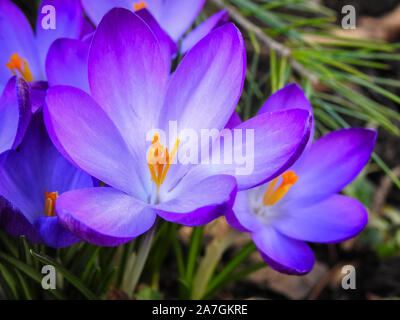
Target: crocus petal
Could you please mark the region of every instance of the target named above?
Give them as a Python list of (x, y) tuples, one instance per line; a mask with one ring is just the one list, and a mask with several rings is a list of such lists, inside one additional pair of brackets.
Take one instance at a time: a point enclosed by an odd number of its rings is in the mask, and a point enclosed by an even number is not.
[(5, 66), (12, 55), (17, 53), (20, 57), (26, 60), (33, 76), (35, 80), (43, 80), (43, 76), (41, 72), (41, 65), (35, 42), (34, 35), (29, 22), (17, 6), (8, 0), (2, 0), (0, 3), (0, 60), (0, 91), (12, 75), (11, 71)]
[(157, 127), (160, 110), (168, 75), (158, 42), (148, 25), (137, 15), (125, 9), (117, 8), (108, 12), (98, 27), (93, 39), (89, 55), (89, 81), (92, 95), (118, 127), (124, 132), (129, 133), (126, 138), (135, 145), (134, 141), (137, 137), (130, 131), (137, 131), (141, 127), (146, 132)]
[(88, 80), (88, 70), (87, 72), (88, 65), (89, 43), (84, 41), (72, 39), (59, 39), (54, 41), (49, 50), (46, 61), (46, 71), (48, 82), (50, 86), (61, 85), (67, 85), (76, 87), (88, 92), (90, 92)]
[(41, 242), (42, 240), (34, 227), (26, 217), (20, 212), (18, 208), (14, 207), (12, 204), (2, 197), (0, 197), (0, 229), (3, 230), (10, 235), (14, 237), (18, 237), (24, 235), (28, 241), (36, 243)]
[(269, 97), (260, 109), (258, 114), (289, 109), (304, 109), (312, 113), (311, 105), (300, 86), (296, 84), (288, 84), (283, 88), (279, 90)]
[(25, 134), (31, 118), (31, 108), (29, 98), (29, 89), (27, 83), (19, 77), (12, 77), (8, 82), (4, 90), (0, 99), (0, 153), (13, 148), (14, 149), (19, 146)]
[[(290, 109), (303, 109), (309, 111), (312, 115), (312, 109), (311, 105), (304, 92), (299, 85), (293, 83), (287, 85), (283, 88), (279, 90), (269, 97), (260, 109), (258, 115), (266, 112), (271, 112)], [(313, 141), (314, 133), (314, 121), (312, 121), (310, 136), (306, 149), (308, 150), (311, 145)], [(302, 155), (305, 156), (306, 152)]]
[(231, 117), (226, 125), (226, 128), (229, 129), (233, 129), (242, 123), (242, 121), (240, 117), (239, 116), (236, 111), (234, 111)]
[(303, 205), (313, 204), (339, 192), (357, 176), (362, 169), (367, 163), (374, 148), (376, 137), (376, 131), (358, 128), (353, 128), (334, 131), (313, 143), (307, 155), (303, 160), (302, 164), (296, 170), (296, 175), (299, 177), (297, 182), (286, 195), (284, 200), (290, 202), (298, 202)]
[(178, 46), (176, 44), (164, 30), (163, 30), (155, 19), (148, 10), (143, 9), (136, 12), (137, 15), (143, 19), (153, 32), (158, 40), (160, 45), (161, 52), (165, 61), (166, 68), (169, 72), (171, 65), (171, 56), (175, 54), (178, 50)]
[[(80, 0), (43, 0), (39, 10), (36, 27), (37, 44), (41, 60), (44, 66), (44, 64), (49, 47), (57, 38), (73, 38), (77, 39), (81, 36), (83, 21), (83, 17)], [(53, 18), (56, 24), (53, 29), (48, 21)]]
[(34, 221), (34, 225), (42, 239), (43, 242), (48, 246), (55, 248), (62, 248), (70, 246), (80, 241), (80, 239), (73, 234), (62, 226), (59, 222), (57, 217), (39, 217)]
[(232, 114), (240, 97), (244, 79), (246, 65), (245, 60), (245, 50), (243, 40), (239, 30), (230, 23), (216, 29), (204, 38), (191, 50), (185, 56), (172, 77), (163, 108), (163, 116), (165, 121), (178, 121), (178, 130), (189, 128), (198, 132), (202, 129), (216, 129), (220, 130), (224, 128)]
[(300, 240), (312, 242), (332, 243), (337, 242), (344, 241), (355, 236), (364, 228), (368, 221), (368, 215), (366, 210), (358, 200), (340, 195), (335, 195), (325, 200), (310, 207), (304, 207), (296, 206), (281, 208), (285, 212), (283, 218), (274, 222), (274, 226), (281, 232), (290, 237)]
[(152, 227), (155, 221), (156, 215), (145, 203), (112, 188), (106, 187), (91, 188), (68, 192), (61, 195), (58, 199), (56, 205), (56, 212), (62, 224), (75, 234), (84, 240), (93, 244), (104, 246), (115, 246), (127, 242), (145, 232)]
[(158, 20), (163, 28), (176, 42), (180, 39), (193, 23), (200, 12), (206, 0), (187, 0), (183, 1), (179, 0), (168, 0), (163, 3), (162, 13)]
[(232, 207), (236, 194), (236, 182), (233, 177), (224, 175), (216, 175), (199, 181), (196, 176), (189, 173), (182, 180), (174, 190), (172, 190), (168, 196), (170, 200), (159, 204), (153, 207), (157, 213), (165, 220), (189, 226), (197, 226), (207, 224), (221, 215)]
[[(286, 110), (262, 114), (248, 120), (235, 128), (232, 134), (233, 139), (232, 158), (232, 164), (227, 164), (223, 154), (225, 150), (222, 146), (219, 152), (222, 153), (220, 157), (222, 164), (216, 165), (212, 164), (208, 166), (214, 172), (218, 171), (222, 173), (234, 175), (238, 182), (238, 190), (245, 190), (264, 183), (276, 177), (285, 171), (296, 161), (303, 151), (308, 140), (310, 132), (310, 122), (311, 116), (307, 111), (299, 109)], [(254, 137), (254, 141), (248, 137), (251, 132)], [(235, 138), (235, 131), (240, 134)], [(242, 138), (243, 133), (247, 136)], [(216, 153), (218, 149), (212, 151)]]
[(193, 30), (185, 37), (183, 38), (181, 46), (181, 53), (185, 53), (191, 49), (194, 45), (215, 28), (223, 24), (228, 22), (229, 18), (229, 14), (226, 10), (222, 10), (207, 19)]
[(138, 170), (146, 184), (146, 189), (150, 188), (151, 183), (149, 171), (147, 165), (147, 156), (148, 148), (151, 142), (147, 141), (147, 134), (152, 130), (159, 127), (158, 123), (168, 77), (168, 73), (159, 44), (153, 33), (145, 22), (137, 15), (125, 9), (117, 8), (108, 12), (99, 25), (93, 39), (89, 55), (89, 82), (92, 95), (113, 121), (130, 147)]
[[(145, 197), (134, 167), (131, 154), (121, 135), (113, 123), (95, 101), (85, 92), (76, 88), (64, 86), (56, 86), (49, 89), (47, 94), (45, 111), (46, 126), (52, 139), (62, 146), (61, 152), (68, 154), (77, 165), (88, 173), (111, 186), (128, 193)], [(49, 124), (46, 119), (50, 120)]]
[(312, 269), (315, 259), (311, 249), (305, 242), (292, 239), (282, 234), (271, 227), (266, 227), (251, 235), (252, 238), (259, 250), (263, 258), (269, 266), (278, 271), (283, 273), (299, 275), (307, 273)]
[(245, 232), (255, 232), (261, 229), (262, 225), (261, 223), (250, 210), (248, 205), (248, 201), (246, 191), (242, 191), (237, 193), (234, 205), (232, 210), (227, 211), (225, 214), (227, 221), (232, 227), (240, 231)]

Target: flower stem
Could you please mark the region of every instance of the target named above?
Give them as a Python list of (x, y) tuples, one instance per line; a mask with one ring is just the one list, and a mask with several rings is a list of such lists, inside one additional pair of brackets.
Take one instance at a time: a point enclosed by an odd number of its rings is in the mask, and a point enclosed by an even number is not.
[(142, 273), (150, 251), (155, 233), (158, 223), (158, 219), (156, 221), (151, 229), (143, 235), (143, 237), (140, 242), (134, 266), (131, 273), (131, 279), (130, 286), (128, 294), (132, 295), (134, 293), (140, 277)]

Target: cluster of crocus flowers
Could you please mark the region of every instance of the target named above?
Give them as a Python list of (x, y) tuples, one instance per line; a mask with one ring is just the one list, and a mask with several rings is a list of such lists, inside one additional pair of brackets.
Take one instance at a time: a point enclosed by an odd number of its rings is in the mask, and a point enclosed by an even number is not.
[[(35, 40), (44, 39), (45, 54), (37, 52), (36, 44), (28, 43), (29, 50), (20, 46), (20, 39), (10, 41), (16, 48), (8, 51), (5, 66), (9, 73), (8, 82), (0, 101), (0, 120), (9, 126), (0, 129), (0, 201), (1, 206), (0, 227), (12, 235), (26, 235), (30, 241), (44, 243), (52, 247), (64, 247), (83, 240), (99, 246), (114, 246), (123, 244), (143, 234), (153, 227), (157, 218), (191, 227), (205, 225), (223, 214), (234, 228), (250, 233), (265, 260), (279, 271), (301, 274), (311, 270), (314, 258), (305, 241), (324, 242), (340, 241), (356, 235), (366, 224), (366, 211), (357, 201), (336, 194), (357, 175), (368, 160), (375, 141), (375, 132), (362, 129), (350, 129), (335, 132), (313, 143), (313, 120), (311, 107), (298, 85), (289, 85), (271, 97), (256, 116), (242, 123), (235, 112), (242, 91), (246, 69), (246, 52), (241, 32), (231, 23), (225, 23), (226, 12), (220, 12), (207, 20), (182, 39), (204, 4), (204, 0), (104, 1), (81, 0), (82, 6), (97, 29), (82, 38), (82, 14), (80, 4), (75, 1), (53, 1), (42, 2), (61, 8), (67, 5), (73, 14), (68, 15), (72, 34), (51, 34), (51, 41), (38, 30)], [(222, 135), (212, 138), (211, 144), (191, 146), (182, 133), (188, 128), (199, 137), (204, 129), (231, 132), (234, 153), (251, 149), (252, 171), (246, 174), (239, 174), (239, 165), (233, 162), (200, 161), (188, 164), (178, 161), (189, 145), (200, 154), (206, 149), (210, 159), (220, 151)], [(12, 30), (24, 27), (21, 35), (30, 41), (34, 38), (23, 15), (6, 0), (0, 4), (20, 20)], [(32, 108), (33, 97), (32, 82), (47, 79), (43, 108)], [(179, 43), (184, 56), (174, 72), (170, 73), (172, 59), (178, 52)], [(254, 139), (238, 139), (237, 132), (252, 131)], [(168, 130), (171, 122), (176, 125), (176, 135)]]
[[(94, 34), (89, 54), (88, 68), (90, 95), (82, 90), (68, 86), (53, 86), (48, 91), (44, 112), (47, 129), (54, 143), (68, 159), (96, 178), (104, 182), (108, 186), (66, 192), (57, 199), (56, 212), (58, 217), (66, 227), (86, 241), (100, 245), (115, 245), (124, 243), (151, 229), (157, 215), (166, 220), (190, 226), (202, 225), (210, 222), (232, 206), (238, 188), (242, 188), (245, 183), (238, 184), (231, 168), (222, 167), (218, 170), (214, 170), (205, 165), (186, 165), (179, 162), (170, 165), (174, 154), (180, 150), (179, 137), (175, 137), (169, 151), (156, 134), (148, 142), (147, 133), (157, 128), (163, 130), (174, 120), (179, 129), (189, 128), (200, 133), (200, 129), (215, 128), (221, 130), (227, 125), (241, 94), (245, 70), (245, 52), (242, 36), (234, 25), (227, 24), (211, 32), (187, 53), (173, 75), (169, 76), (160, 44), (147, 23), (137, 15), (125, 9), (117, 8), (107, 13)], [(255, 165), (259, 174), (255, 178), (254, 184), (259, 183), (291, 163), (294, 156), (304, 147), (309, 135), (309, 113), (302, 110), (294, 110), (274, 115), (263, 115), (258, 119), (242, 124), (254, 129), (260, 137), (255, 143), (282, 141), (281, 145), (263, 154), (264, 147), (256, 146)], [(269, 133), (268, 123), (280, 130)], [(113, 32), (117, 25), (119, 33)]]

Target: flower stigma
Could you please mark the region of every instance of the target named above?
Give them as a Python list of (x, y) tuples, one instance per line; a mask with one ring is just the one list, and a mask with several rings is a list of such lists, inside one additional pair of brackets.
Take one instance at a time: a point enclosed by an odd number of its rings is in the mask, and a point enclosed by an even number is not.
[(58, 192), (49, 192), (45, 191), (45, 197), (44, 212), (46, 217), (54, 217), (56, 216), (55, 209), (56, 201), (58, 197)]
[[(294, 171), (288, 171), (271, 181), (263, 197), (263, 202), (264, 206), (271, 206), (275, 204), (284, 197), (284, 196), (295, 183), (297, 182), (298, 178)], [(280, 177), (284, 180), (282, 182), (277, 189), (276, 186)]]
[(180, 141), (179, 138), (176, 140), (175, 144), (171, 153), (169, 153), (168, 148), (163, 146), (160, 142), (158, 132), (153, 137), (152, 145), (148, 154), (148, 165), (151, 175), (151, 180), (154, 181), (157, 187), (157, 194), (160, 187), (163, 183), (165, 179), (169, 169), (176, 155)]
[(139, 1), (141, 2), (137, 2), (133, 3), (134, 10), (137, 11), (143, 9), (147, 8), (146, 7), (146, 3), (143, 1)]
[(19, 53), (16, 53), (11, 55), (10, 60), (6, 63), (6, 67), (9, 68), (13, 75), (17, 75), (17, 70), (25, 81), (29, 82), (34, 80), (26, 59), (20, 58), (18, 54)]

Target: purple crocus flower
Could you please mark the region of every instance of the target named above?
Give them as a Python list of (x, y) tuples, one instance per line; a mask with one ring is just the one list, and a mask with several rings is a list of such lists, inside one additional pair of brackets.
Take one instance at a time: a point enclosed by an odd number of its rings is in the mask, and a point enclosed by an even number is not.
[[(42, 81), (46, 80), (45, 73), (45, 61), (48, 50), (52, 42), (59, 37), (78, 38), (81, 36), (83, 20), (82, 12), (79, 0), (43, 0), (39, 10), (36, 26), (35, 35), (28, 21), (24, 15), (17, 6), (8, 0), (0, 0), (0, 45), (1, 49), (0, 54), (0, 90), (2, 90), (12, 75), (17, 75), (23, 78), (30, 86), (31, 93), (30, 93), (32, 108), (34, 112), (42, 105), (47, 85)], [(46, 6), (53, 6), (56, 12), (54, 17), (56, 24), (55, 29), (45, 29), (42, 25), (42, 20), (47, 16), (47, 11), (42, 12), (42, 8), (46, 9)]]
[(0, 228), (14, 236), (25, 235), (29, 241), (44, 243), (49, 246), (57, 248), (69, 246), (79, 241), (77, 237), (61, 226), (55, 214), (55, 205), (59, 194), (75, 189), (93, 186), (93, 181), (90, 176), (73, 166), (58, 152), (49, 139), (41, 117), (41, 112), (32, 117), (32, 120), (18, 152), (13, 150), (5, 152), (0, 155), (0, 204), (2, 209), (0, 213)]
[[(368, 220), (367, 211), (358, 200), (337, 194), (354, 179), (367, 163), (375, 145), (376, 132), (372, 130), (354, 128), (335, 131), (309, 144), (302, 157), (284, 173), (270, 182), (238, 194), (232, 211), (227, 212), (226, 217), (231, 226), (241, 231), (249, 232), (264, 260), (273, 268), (281, 272), (292, 274), (303, 274), (309, 272), (314, 264), (314, 255), (306, 242), (334, 243), (346, 240), (355, 236), (364, 228)], [(271, 96), (261, 108), (260, 113), (280, 110), (295, 107), (311, 110), (311, 106), (298, 85), (289, 85)]]
[[(214, 170), (200, 164), (186, 165), (172, 161), (186, 143), (173, 135), (168, 150), (158, 134), (158, 129), (166, 132), (170, 122), (176, 122), (179, 133), (187, 127), (199, 134), (201, 129), (224, 129), (229, 120), (239, 99), (243, 85), (246, 66), (244, 41), (239, 31), (233, 24), (226, 24), (212, 31), (187, 53), (172, 76), (168, 76), (167, 67), (159, 42), (147, 24), (139, 17), (126, 9), (116, 8), (108, 12), (99, 25), (92, 40), (88, 63), (90, 95), (79, 89), (67, 86), (54, 86), (49, 89), (44, 110), (46, 126), (55, 146), (72, 162), (108, 186), (72, 191), (62, 194), (56, 203), (56, 213), (63, 225), (84, 240), (99, 245), (112, 246), (124, 243), (143, 233), (153, 226), (157, 215), (166, 220), (190, 226), (203, 225), (221, 215), (223, 211), (232, 206), (237, 190), (260, 183), (281, 173), (296, 160), (299, 153), (303, 150), (309, 135), (309, 112), (302, 110), (293, 110), (264, 114), (240, 125), (254, 130), (255, 152), (253, 156), (255, 171), (252, 181), (234, 176), (233, 164)], [(152, 132), (152, 141), (148, 141), (148, 132)]]
[[(25, 81), (36, 81), (45, 80), (44, 64), (48, 50), (52, 42), (58, 38), (64, 37), (71, 38), (79, 38), (81, 35), (83, 18), (79, 0), (44, 0), (39, 10), (36, 26), (36, 32), (34, 34), (28, 21), (24, 15), (17, 6), (8, 0), (0, 0), (0, 45), (2, 49), (0, 53), (0, 60), (2, 64), (0, 70), (0, 87), (4, 86), (8, 80), (13, 74), (23, 77)], [(42, 26), (42, 20), (46, 14), (41, 12), (42, 8), (48, 5), (54, 6), (56, 13), (56, 29), (44, 29)]]
[(31, 106), (29, 96), (29, 89), (27, 83), (21, 78), (14, 76), (8, 81), (0, 98), (0, 153), (12, 149), (16, 149), (22, 141), (30, 121), (31, 117)]
[(129, 10), (138, 12), (144, 9), (148, 9), (161, 26), (177, 44), (181, 39), (181, 52), (185, 53), (207, 34), (212, 30), (217, 27), (228, 21), (228, 14), (226, 10), (219, 11), (190, 32), (187, 36), (183, 37), (186, 32), (192, 25), (204, 5), (205, 0), (147, 0), (143, 1), (121, 0), (106, 0), (102, 1), (92, 0), (81, 0), (83, 7), (87, 14), (95, 25), (99, 23), (104, 15), (111, 9), (115, 7), (121, 7)]

